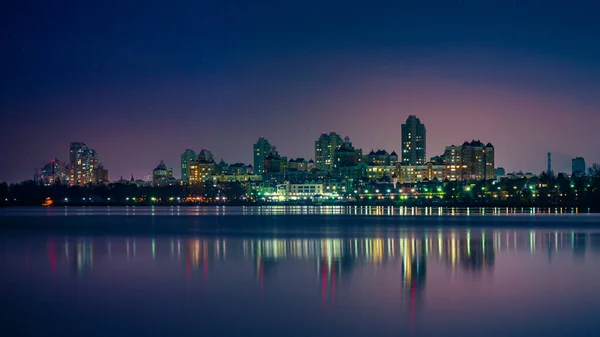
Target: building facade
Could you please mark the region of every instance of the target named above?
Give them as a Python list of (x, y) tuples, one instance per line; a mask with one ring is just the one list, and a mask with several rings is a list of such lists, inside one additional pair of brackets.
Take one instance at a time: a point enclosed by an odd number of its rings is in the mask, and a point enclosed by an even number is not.
[(69, 171), (66, 163), (61, 161), (57, 159), (54, 159), (42, 167), (36, 180), (45, 185), (64, 184), (68, 184), (69, 180)]
[(321, 134), (318, 140), (315, 141), (315, 156), (316, 168), (320, 170), (331, 172), (334, 168), (334, 162), (335, 150), (343, 144), (343, 140), (338, 134), (334, 132), (330, 132), (329, 134), (325, 133)]
[(266, 138), (260, 137), (257, 142), (253, 147), (254, 167), (254, 174), (263, 174), (263, 164), (265, 157), (273, 151), (273, 147)]
[(445, 179), (445, 165), (436, 165), (433, 163), (429, 162), (424, 165), (399, 165), (398, 170), (398, 182), (402, 184), (412, 184), (420, 182), (437, 180), (441, 181)]
[(339, 171), (340, 168), (346, 167), (350, 167), (358, 165), (358, 163), (362, 161), (362, 149), (355, 149), (350, 141), (349, 137), (345, 137), (345, 140), (343, 144), (334, 150), (333, 165), (334, 171)]
[(85, 143), (79, 142), (72, 142), (70, 145), (70, 170), (69, 185), (78, 185), (83, 186), (96, 181), (94, 172), (98, 165), (98, 159), (96, 151), (89, 148)]
[(454, 145), (446, 147), (444, 155), (445, 171), (444, 177), (452, 181), (457, 180), (493, 180), (495, 177), (495, 171), (494, 146), (490, 143), (484, 145), (480, 140), (470, 142), (466, 142), (461, 146)]
[(410, 115), (404, 124), (402, 124), (402, 164), (407, 165), (424, 165), (426, 162), (426, 129), (424, 124), (414, 115)]
[(153, 170), (152, 175), (152, 179), (154, 186), (168, 186), (170, 182), (170, 180), (173, 176), (173, 169), (171, 168), (167, 168), (164, 162), (165, 161), (161, 161), (157, 167)]
[(196, 160), (197, 158), (196, 154), (193, 150), (189, 149), (186, 149), (181, 155), (181, 178), (183, 183), (185, 184), (189, 184), (190, 182), (190, 164), (191, 162)]

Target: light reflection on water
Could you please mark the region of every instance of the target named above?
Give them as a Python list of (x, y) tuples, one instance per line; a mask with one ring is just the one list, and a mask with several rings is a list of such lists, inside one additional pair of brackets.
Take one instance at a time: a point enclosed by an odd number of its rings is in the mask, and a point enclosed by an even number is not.
[(476, 207), (416, 207), (394, 206), (155, 206), (120, 206), (116, 207), (106, 206), (78, 206), (74, 207), (65, 206), (61, 207), (20, 207), (0, 209), (5, 216), (32, 215), (52, 215), (56, 216), (67, 215), (148, 215), (157, 216), (167, 215), (171, 216), (232, 215), (360, 215), (383, 216), (469, 216), (552, 215), (560, 215), (589, 214), (589, 209), (551, 207), (488, 207), (484, 208)]
[[(13, 309), (3, 316), (6, 324), (17, 335), (106, 336), (154, 335), (283, 336), (379, 336), (400, 335), (423, 336), (453, 335), (468, 336), (494, 335), (503, 336), (532, 336), (597, 335), (600, 330), (594, 318), (600, 308), (600, 295), (596, 288), (600, 281), (600, 227), (579, 229), (575, 220), (571, 229), (469, 227), (403, 228), (393, 231), (384, 228), (352, 234), (321, 231), (314, 235), (220, 234), (154, 234), (133, 235), (109, 232), (79, 234), (67, 231), (47, 233), (4, 231), (0, 237), (1, 302)], [(74, 217), (75, 221), (84, 226), (87, 218)]]
[(224, 261), (229, 258), (238, 260), (251, 261), (266, 259), (271, 261), (300, 260), (312, 261), (318, 264), (325, 263), (330, 269), (333, 262), (350, 261), (354, 263), (375, 265), (393, 261), (405, 263), (414, 259), (437, 259), (444, 262), (451, 269), (460, 268), (477, 270), (493, 268), (495, 255), (514, 252), (546, 255), (551, 259), (553, 254), (567, 253), (581, 257), (594, 253), (600, 253), (600, 231), (487, 230), (489, 229), (450, 229), (431, 231), (419, 231), (399, 232), (395, 237), (355, 238), (254, 238), (250, 239), (236, 238), (216, 238), (212, 236), (154, 237), (54, 237), (10, 237), (0, 240), (3, 258), (19, 259), (19, 253), (31, 268), (30, 254), (47, 256), (38, 261), (40, 268), (55, 269), (58, 262), (77, 271), (92, 270), (96, 259), (107, 263), (114, 258), (155, 260), (160, 259), (184, 261), (194, 268), (209, 261)]

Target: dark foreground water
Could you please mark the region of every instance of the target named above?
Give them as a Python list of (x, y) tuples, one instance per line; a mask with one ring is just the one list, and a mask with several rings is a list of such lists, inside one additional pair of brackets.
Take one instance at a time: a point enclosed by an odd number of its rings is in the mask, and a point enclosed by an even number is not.
[(355, 210), (336, 208), (140, 208), (0, 209), (0, 336), (599, 336), (600, 328), (600, 217), (569, 210), (468, 210), (458, 210), (379, 208)]

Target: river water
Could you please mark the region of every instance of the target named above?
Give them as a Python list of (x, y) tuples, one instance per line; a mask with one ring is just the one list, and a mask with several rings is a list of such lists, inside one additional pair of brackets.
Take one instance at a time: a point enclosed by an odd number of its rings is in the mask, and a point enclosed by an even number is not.
[(235, 208), (227, 207), (93, 208), (0, 208), (0, 302), (4, 308), (0, 319), (2, 336), (412, 336), (600, 336), (600, 216), (569, 209), (409, 209), (397, 208), (291, 207)]

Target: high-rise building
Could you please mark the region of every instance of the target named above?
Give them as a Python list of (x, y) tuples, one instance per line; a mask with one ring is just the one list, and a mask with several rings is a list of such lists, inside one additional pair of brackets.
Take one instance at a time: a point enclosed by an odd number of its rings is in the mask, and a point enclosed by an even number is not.
[(462, 147), (463, 155), (463, 161), (466, 165), (467, 173), (466, 179), (479, 180), (494, 180), (494, 146), (490, 143), (485, 145), (479, 141), (473, 141), (471, 143), (465, 142)]
[(547, 172), (548, 174), (552, 174), (552, 161), (551, 152), (548, 152), (547, 155)]
[(402, 164), (407, 165), (424, 165), (426, 162), (426, 129), (424, 124), (414, 115), (410, 115), (404, 124), (402, 124)]
[(584, 158), (580, 157), (577, 157), (572, 159), (572, 174), (575, 175), (580, 175), (585, 174), (586, 170), (586, 166)]
[(444, 157), (443, 162), (445, 166), (445, 170), (444, 177), (452, 181), (459, 180), (463, 180), (466, 175), (466, 164), (463, 164), (462, 147), (453, 145), (445, 147)]
[(172, 179), (173, 173), (173, 169), (171, 168), (167, 168), (164, 162), (164, 161), (161, 160), (158, 166), (153, 170), (152, 174), (153, 182), (154, 186), (165, 186), (169, 185), (169, 181), (171, 177)]
[(192, 150), (188, 148), (181, 155), (181, 178), (183, 183), (185, 184), (189, 184), (190, 182), (190, 170), (189, 166), (192, 161), (196, 160), (197, 157), (195, 152)]
[(66, 163), (61, 161), (57, 159), (53, 159), (42, 168), (37, 178), (42, 184), (47, 185), (53, 185), (58, 183), (63, 184), (67, 184), (69, 180), (69, 172)]
[(265, 157), (273, 151), (273, 148), (267, 139), (260, 137), (257, 142), (257, 143), (253, 145), (254, 170), (254, 174), (263, 174), (263, 164)]
[(490, 143), (485, 145), (480, 141), (473, 140), (472, 142), (466, 142), (461, 146), (450, 146), (446, 147), (444, 156), (445, 168), (445, 177), (450, 180), (490, 180), (494, 179), (494, 146)]
[(216, 171), (216, 166), (213, 155), (208, 149), (204, 149), (199, 152), (197, 160), (191, 161), (189, 168), (189, 184), (198, 184), (203, 182), (209, 179)]
[(325, 133), (321, 134), (318, 140), (315, 141), (315, 156), (316, 166), (319, 170), (328, 171), (332, 171), (334, 167), (334, 155), (337, 148), (343, 144), (343, 140), (338, 134), (334, 132), (330, 132), (329, 134)]
[(94, 172), (98, 165), (98, 160), (96, 151), (88, 148), (87, 144), (80, 142), (72, 142), (70, 145), (70, 174), (69, 185), (80, 185), (82, 186), (96, 181)]

